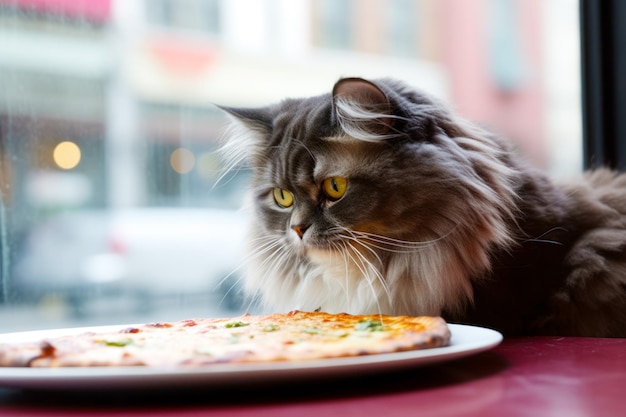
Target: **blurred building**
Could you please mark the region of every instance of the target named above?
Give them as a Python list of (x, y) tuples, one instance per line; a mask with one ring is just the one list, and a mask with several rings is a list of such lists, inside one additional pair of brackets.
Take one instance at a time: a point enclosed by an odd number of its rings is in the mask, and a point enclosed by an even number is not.
[[(1, 0), (0, 5), (0, 188), (5, 206), (5, 235), (18, 240), (20, 230), (26, 228), (36, 212), (69, 205), (105, 205), (106, 194), (97, 192), (105, 187), (105, 162), (100, 156), (105, 152), (107, 83), (113, 66), (108, 27), (111, 17), (111, 4), (109, 0), (80, 1), (15, 1)], [(81, 163), (73, 169), (61, 170), (55, 158), (60, 157), (55, 148), (64, 141), (78, 145)]]
[[(553, 123), (545, 114), (552, 90), (545, 74), (550, 55), (545, 48), (545, 28), (554, 26), (554, 19), (546, 22), (546, 5), (539, 0), (149, 0), (0, 0), (0, 130), (2, 167), (0, 181), (5, 200), (10, 199), (12, 206), (39, 213), (64, 207), (168, 205), (217, 205), (227, 194), (212, 195), (218, 164), (213, 154), (224, 120), (213, 104), (248, 106), (264, 105), (287, 97), (326, 93), (339, 76), (394, 76), (448, 100), (461, 114), (510, 138), (539, 166), (550, 166), (550, 142), (545, 139)], [(62, 141), (77, 144), (79, 163), (63, 168), (55, 158), (55, 149)], [(564, 126), (562, 135), (577, 135), (576, 126)]]

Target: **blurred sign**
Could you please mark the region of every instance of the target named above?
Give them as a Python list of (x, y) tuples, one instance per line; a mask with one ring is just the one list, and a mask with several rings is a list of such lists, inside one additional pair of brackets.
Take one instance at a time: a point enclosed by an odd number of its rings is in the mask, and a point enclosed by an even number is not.
[(0, 0), (0, 5), (7, 5), (11, 7), (43, 13), (56, 14), (63, 16), (88, 20), (98, 23), (102, 23), (108, 21), (111, 15), (111, 4), (112, 0)]

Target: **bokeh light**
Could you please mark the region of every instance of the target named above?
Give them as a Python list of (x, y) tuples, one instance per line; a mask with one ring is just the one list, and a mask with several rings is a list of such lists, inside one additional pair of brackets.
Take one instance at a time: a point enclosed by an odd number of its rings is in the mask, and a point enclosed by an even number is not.
[(74, 168), (80, 163), (81, 157), (81, 151), (78, 145), (73, 142), (69, 141), (65, 141), (58, 144), (54, 149), (53, 154), (53, 158), (56, 165), (60, 168), (65, 170), (69, 170)]
[(195, 157), (193, 153), (189, 150), (181, 147), (173, 151), (170, 158), (170, 165), (174, 171), (180, 174), (187, 174), (194, 168), (195, 164)]

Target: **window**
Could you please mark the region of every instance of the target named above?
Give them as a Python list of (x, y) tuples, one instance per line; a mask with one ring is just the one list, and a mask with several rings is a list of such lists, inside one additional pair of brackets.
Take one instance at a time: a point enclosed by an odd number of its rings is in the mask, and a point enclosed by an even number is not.
[(316, 25), (320, 28), (316, 31), (317, 39), (317, 45), (324, 48), (343, 49), (349, 49), (352, 44), (352, 15), (353, 5), (351, 0), (323, 0), (316, 4)]
[(152, 25), (172, 28), (185, 31), (196, 30), (214, 34), (218, 34), (220, 30), (220, 16), (219, 1), (215, 0), (154, 0), (145, 3), (146, 21)]
[[(576, 0), (527, 1), (517, 0), (438, 1), (434, 0), (237, 0), (0, 0), (0, 332), (37, 328), (178, 319), (193, 316), (235, 315), (249, 308), (237, 295), (245, 217), (239, 210), (248, 178), (246, 169), (235, 171), (218, 183), (222, 168), (215, 153), (226, 118), (214, 105), (262, 106), (289, 97), (326, 93), (340, 76), (396, 77), (450, 102), (461, 114), (505, 136), (535, 165), (561, 178), (579, 172), (582, 165), (582, 138), (578, 8)], [(609, 84), (597, 90), (609, 94)]]
[(393, 55), (411, 57), (419, 54), (417, 33), (421, 25), (420, 18), (423, 14), (418, 12), (418, 7), (420, 3), (412, 0), (392, 0), (387, 7), (387, 47), (389, 52)]
[(608, 166), (622, 170), (626, 169), (626, 143), (622, 138), (626, 137), (626, 33), (622, 23), (626, 17), (626, 5), (622, 2), (595, 2), (585, 0), (581, 2), (583, 40), (582, 44), (583, 56), (582, 64), (584, 75), (584, 128), (585, 167)]

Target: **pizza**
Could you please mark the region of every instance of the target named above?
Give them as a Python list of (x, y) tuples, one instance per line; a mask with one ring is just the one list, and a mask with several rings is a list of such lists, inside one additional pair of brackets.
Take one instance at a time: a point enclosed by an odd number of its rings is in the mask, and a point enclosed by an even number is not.
[(445, 346), (449, 344), (450, 332), (447, 324), (441, 317), (333, 314), (321, 312), (293, 311), (285, 314), (252, 315), (248, 314), (234, 318), (204, 318), (136, 325), (113, 331), (89, 332), (67, 335), (30, 342), (0, 345), (0, 366), (19, 367), (76, 367), (109, 366), (198, 367), (214, 364), (314, 360), (396, 352)]

